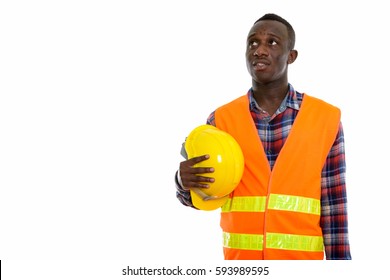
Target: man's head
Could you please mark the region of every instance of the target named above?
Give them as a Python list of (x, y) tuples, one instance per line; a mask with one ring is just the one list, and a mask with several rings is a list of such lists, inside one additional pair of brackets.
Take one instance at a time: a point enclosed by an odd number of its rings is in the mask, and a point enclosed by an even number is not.
[(266, 14), (255, 22), (248, 34), (247, 41), (246, 57), (248, 70), (251, 75), (254, 82), (261, 84), (266, 84), (272, 82), (278, 82), (287, 83), (287, 66), (295, 61), (298, 53), (293, 49), (295, 44), (295, 33), (291, 25), (285, 20), (279, 16), (274, 14)]
[(289, 41), (289, 46), (290, 50), (294, 49), (295, 43), (295, 32), (293, 28), (289, 22), (283, 18), (278, 15), (272, 13), (268, 13), (259, 18), (258, 20), (254, 22), (254, 25), (260, 21), (267, 20), (272, 20), (277, 21), (285, 25), (287, 29), (288, 33)]

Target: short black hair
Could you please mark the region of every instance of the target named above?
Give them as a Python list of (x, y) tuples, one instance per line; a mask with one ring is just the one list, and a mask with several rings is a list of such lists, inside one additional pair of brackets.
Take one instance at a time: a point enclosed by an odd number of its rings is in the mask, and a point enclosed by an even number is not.
[(292, 50), (294, 48), (295, 44), (295, 32), (291, 24), (286, 20), (278, 15), (277, 15), (273, 13), (267, 13), (254, 22), (254, 24), (255, 24), (260, 21), (267, 20), (272, 20), (280, 22), (286, 26), (288, 31), (289, 41), (289, 48)]

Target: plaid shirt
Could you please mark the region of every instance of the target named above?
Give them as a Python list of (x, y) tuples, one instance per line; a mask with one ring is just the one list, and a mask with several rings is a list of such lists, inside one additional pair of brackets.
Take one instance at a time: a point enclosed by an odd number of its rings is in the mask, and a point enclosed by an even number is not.
[[(345, 161), (344, 138), (342, 124), (340, 123), (339, 130), (334, 143), (328, 155), (322, 171), (321, 200), (321, 217), (320, 222), (323, 234), (326, 257), (327, 260), (346, 259), (351, 259), (348, 235), (347, 199), (346, 192), (345, 176), (346, 166)], [(295, 91), (293, 87), (289, 83), (289, 90), (285, 98), (275, 113), (271, 116), (259, 107), (254, 99), (252, 89), (248, 91), (247, 95), (249, 99), (250, 111), (254, 122), (256, 126), (271, 168), (272, 169), (279, 154), (289, 134), (290, 130), (299, 111), (303, 96), (303, 94)], [(182, 204), (193, 207), (191, 200), (190, 194), (182, 189), (178, 183), (176, 175), (177, 197)], [(207, 123), (215, 126), (215, 111), (208, 116)]]

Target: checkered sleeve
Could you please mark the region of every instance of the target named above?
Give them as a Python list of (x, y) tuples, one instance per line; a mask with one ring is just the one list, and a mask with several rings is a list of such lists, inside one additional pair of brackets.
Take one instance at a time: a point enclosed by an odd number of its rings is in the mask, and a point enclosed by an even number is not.
[(175, 174), (176, 193), (176, 196), (177, 198), (183, 205), (195, 208), (192, 203), (191, 194), (190, 196), (190, 191), (184, 190), (179, 182), (178, 177), (178, 170)]
[(323, 233), (326, 259), (331, 260), (347, 260), (351, 259), (350, 248), (348, 234), (347, 196), (346, 189), (346, 180), (345, 176), (346, 170), (345, 156), (344, 137), (342, 124), (340, 122), (339, 130), (334, 143), (329, 153), (325, 164), (322, 171), (322, 184), (321, 207), (321, 219), (320, 221)]

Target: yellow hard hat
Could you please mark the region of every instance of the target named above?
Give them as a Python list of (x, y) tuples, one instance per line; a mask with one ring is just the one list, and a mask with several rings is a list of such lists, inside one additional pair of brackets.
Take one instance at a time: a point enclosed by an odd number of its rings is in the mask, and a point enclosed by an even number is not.
[(222, 206), (228, 199), (229, 194), (233, 191), (240, 181), (244, 170), (244, 157), (241, 148), (234, 138), (229, 134), (211, 125), (201, 125), (192, 130), (186, 139), (185, 144), (185, 149), (188, 155), (188, 159), (206, 154), (210, 155), (210, 158), (193, 166), (196, 167), (214, 167), (214, 173), (201, 174), (202, 176), (215, 178), (214, 183), (209, 183), (210, 187), (206, 189), (194, 188), (190, 189), (193, 205), (202, 210), (214, 210)]

